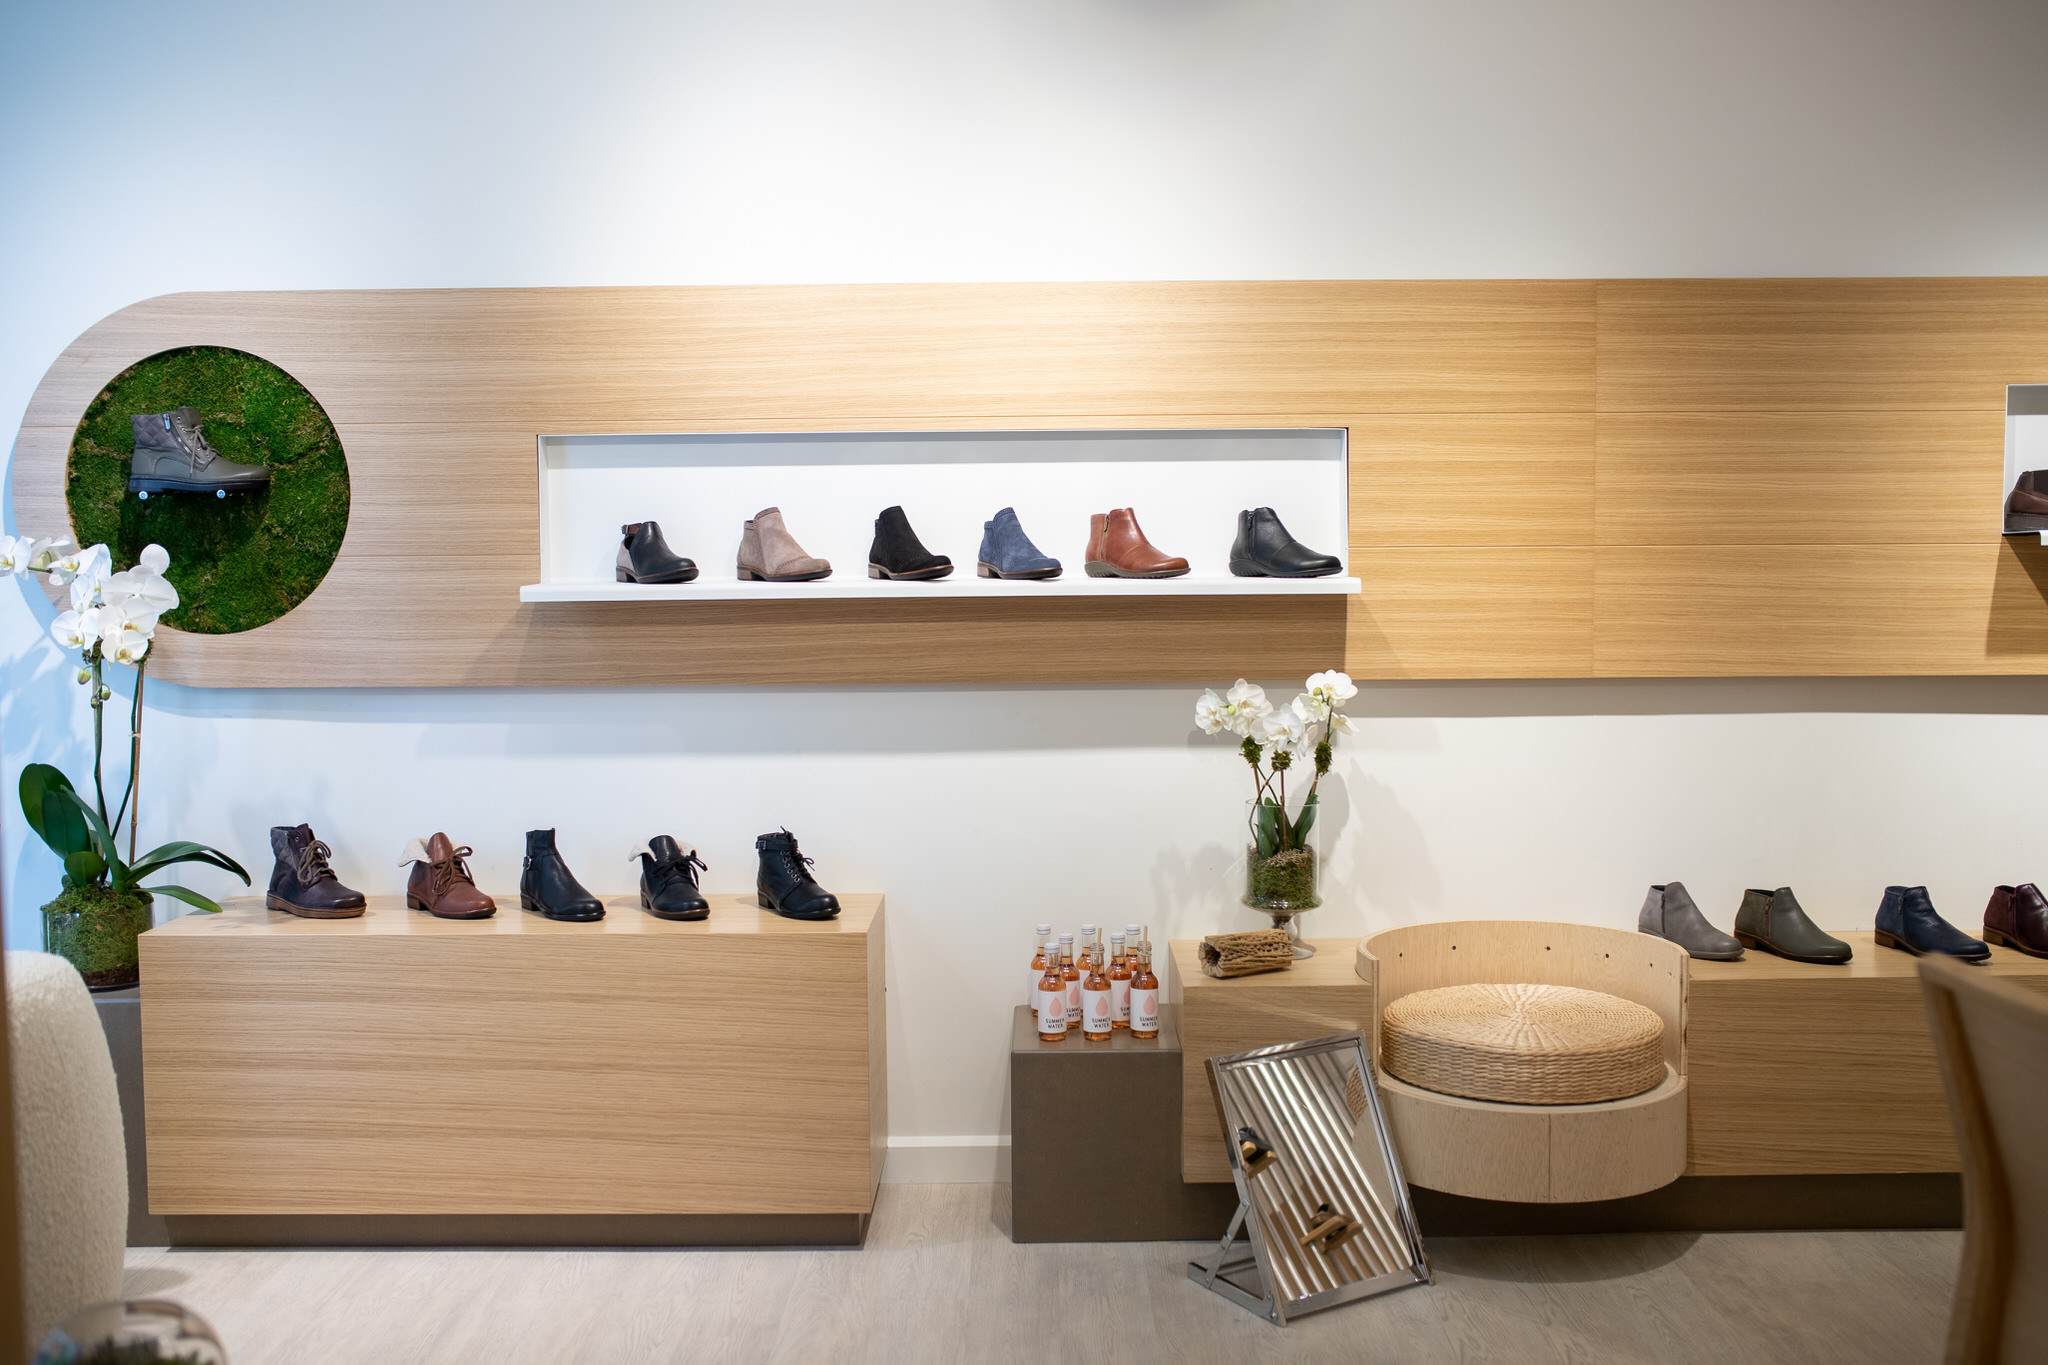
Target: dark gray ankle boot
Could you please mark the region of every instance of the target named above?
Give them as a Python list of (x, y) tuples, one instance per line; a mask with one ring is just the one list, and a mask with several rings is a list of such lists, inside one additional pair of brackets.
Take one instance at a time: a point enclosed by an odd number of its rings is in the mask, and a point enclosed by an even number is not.
[(1715, 928), (1704, 916), (1681, 883), (1675, 882), (1652, 886), (1639, 915), (1639, 931), (1676, 943), (1695, 959), (1725, 961), (1738, 960), (1744, 956), (1743, 947), (1735, 938)]

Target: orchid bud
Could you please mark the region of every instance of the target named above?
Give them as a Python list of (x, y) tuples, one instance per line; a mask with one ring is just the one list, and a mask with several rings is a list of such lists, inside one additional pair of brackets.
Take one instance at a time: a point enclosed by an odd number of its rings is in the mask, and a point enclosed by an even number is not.
[(89, 668), (81, 668), (77, 674), (76, 681), (79, 685), (84, 685), (90, 681), (91, 674)]

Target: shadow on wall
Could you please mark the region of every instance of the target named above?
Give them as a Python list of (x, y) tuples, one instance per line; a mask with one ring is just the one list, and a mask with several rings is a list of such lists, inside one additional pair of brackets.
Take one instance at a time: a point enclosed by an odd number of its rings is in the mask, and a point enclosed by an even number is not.
[(1997, 564), (1986, 634), (1986, 653), (1993, 656), (2032, 656), (2048, 659), (2048, 594), (2048, 551), (2034, 535), (2004, 537)]

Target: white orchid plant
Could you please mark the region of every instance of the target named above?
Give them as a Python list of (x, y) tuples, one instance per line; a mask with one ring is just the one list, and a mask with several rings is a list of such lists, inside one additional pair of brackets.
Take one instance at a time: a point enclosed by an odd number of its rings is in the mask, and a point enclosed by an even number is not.
[[(1250, 768), (1255, 787), (1251, 833), (1261, 860), (1302, 846), (1316, 819), (1319, 781), (1331, 768), (1335, 735), (1352, 732), (1352, 722), (1342, 709), (1358, 692), (1349, 676), (1333, 669), (1307, 678), (1304, 691), (1283, 707), (1276, 707), (1259, 686), (1240, 678), (1221, 697), (1212, 689), (1204, 691), (1196, 703), (1195, 722), (1206, 735), (1227, 733), (1239, 737), (1241, 753)], [(1302, 755), (1308, 755), (1314, 772), (1297, 813), (1289, 817), (1286, 786), (1288, 775)]]
[[(102, 543), (81, 549), (64, 540), (0, 536), (0, 577), (43, 573), (53, 585), (69, 587), (69, 607), (51, 622), (51, 636), (62, 647), (79, 652), (78, 685), (86, 686), (94, 724), (93, 802), (79, 795), (61, 771), (45, 763), (25, 766), (19, 790), (27, 822), (63, 861), (65, 888), (101, 885), (118, 894), (138, 889), (141, 878), (177, 862), (202, 862), (250, 879), (231, 857), (205, 845), (180, 840), (135, 857), (143, 684), (146, 662), (161, 617), (180, 603), (177, 591), (165, 576), (170, 556), (159, 544), (146, 545), (133, 568), (113, 572), (110, 548)], [(119, 807), (109, 816), (102, 774), (105, 703), (115, 695), (104, 683), (104, 665), (110, 661), (133, 667), (137, 675), (130, 720), (131, 750), (128, 780)], [(213, 900), (182, 887), (165, 885), (140, 889), (172, 896), (204, 910), (219, 911)], [(130, 822), (128, 859), (119, 857), (114, 834), (126, 816)]]

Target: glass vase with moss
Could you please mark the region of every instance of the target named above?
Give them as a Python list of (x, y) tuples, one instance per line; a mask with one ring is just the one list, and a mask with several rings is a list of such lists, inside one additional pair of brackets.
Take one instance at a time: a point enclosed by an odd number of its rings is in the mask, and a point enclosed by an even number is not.
[[(1196, 722), (1205, 734), (1234, 734), (1256, 789), (1248, 803), (1243, 905), (1267, 914), (1275, 927), (1287, 932), (1296, 958), (1313, 957), (1315, 949), (1302, 940), (1296, 916), (1320, 905), (1319, 783), (1333, 766), (1335, 737), (1352, 729), (1341, 708), (1357, 693), (1351, 679), (1340, 671), (1311, 675), (1304, 691), (1285, 707), (1274, 707), (1260, 687), (1240, 678), (1223, 696), (1207, 689), (1197, 701)], [(1289, 775), (1293, 775), (1299, 803), (1289, 804)]]
[[(221, 907), (200, 893), (175, 885), (140, 886), (142, 879), (175, 864), (197, 862), (220, 868), (249, 881), (247, 871), (218, 849), (187, 841), (168, 842), (139, 856), (135, 853), (144, 670), (160, 614), (178, 603), (177, 592), (162, 575), (169, 558), (159, 545), (145, 546), (134, 566), (115, 572), (105, 544), (78, 550), (63, 542), (0, 536), (0, 576), (33, 572), (69, 589), (70, 607), (53, 621), (50, 632), (59, 645), (78, 654), (77, 684), (86, 689), (94, 736), (92, 799), (86, 799), (57, 767), (34, 762), (24, 766), (18, 790), (26, 822), (62, 862), (60, 893), (44, 907), (44, 947), (75, 965), (91, 990), (119, 989), (139, 982), (139, 935), (151, 926), (154, 895), (162, 894), (215, 913)], [(104, 680), (109, 662), (134, 668), (135, 685), (129, 712), (129, 759), (126, 789), (110, 814), (103, 775), (107, 703), (115, 696)], [(115, 834), (125, 817), (129, 824), (127, 857), (121, 856)]]

